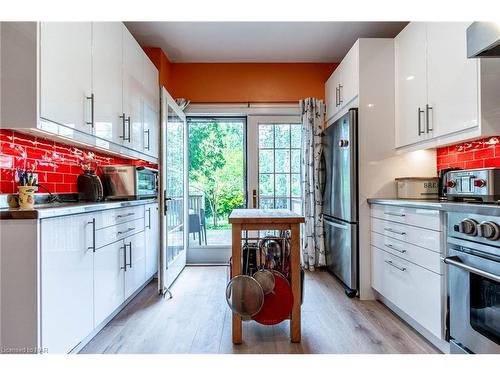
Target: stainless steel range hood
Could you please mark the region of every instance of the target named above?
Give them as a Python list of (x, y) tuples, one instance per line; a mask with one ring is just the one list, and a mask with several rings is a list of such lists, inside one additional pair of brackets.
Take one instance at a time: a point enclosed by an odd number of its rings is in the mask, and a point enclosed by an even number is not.
[(500, 57), (500, 23), (492, 22), (474, 22), (467, 28), (467, 54), (469, 58), (482, 57)]

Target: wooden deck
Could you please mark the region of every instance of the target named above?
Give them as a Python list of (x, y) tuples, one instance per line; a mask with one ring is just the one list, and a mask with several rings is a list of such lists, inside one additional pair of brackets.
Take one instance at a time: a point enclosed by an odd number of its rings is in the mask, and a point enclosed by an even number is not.
[(361, 301), (347, 298), (338, 282), (329, 274), (323, 271), (307, 272), (302, 310), (302, 342), (291, 343), (289, 337), (289, 320), (275, 326), (263, 326), (253, 322), (243, 322), (244, 342), (240, 345), (233, 345), (231, 338), (231, 312), (226, 303), (224, 294), (228, 276), (227, 267), (187, 267), (172, 287), (173, 299), (168, 300), (157, 297), (156, 282), (151, 283), (84, 348), (81, 353), (255, 353), (277, 354), (282, 353), (374, 353), (439, 353), (435, 348), (381, 304), (375, 301)]

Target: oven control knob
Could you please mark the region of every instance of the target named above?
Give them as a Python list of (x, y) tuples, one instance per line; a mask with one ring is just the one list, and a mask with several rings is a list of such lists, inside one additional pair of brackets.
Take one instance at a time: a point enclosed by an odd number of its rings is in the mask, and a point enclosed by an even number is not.
[(451, 180), (447, 181), (447, 186), (448, 188), (452, 188), (456, 187), (456, 182), (454, 180)]
[(460, 223), (460, 232), (466, 234), (466, 235), (475, 236), (477, 235), (477, 228), (478, 224), (477, 221), (476, 221), (472, 219), (468, 218), (463, 220)]
[(484, 238), (494, 241), (499, 239), (500, 237), (500, 226), (494, 222), (489, 221), (485, 221), (480, 223), (478, 227), (479, 229), (479, 235)]
[(486, 181), (483, 179), (475, 179), (474, 182), (473, 181), (475, 187), (477, 187), (481, 188), (485, 186), (486, 186)]

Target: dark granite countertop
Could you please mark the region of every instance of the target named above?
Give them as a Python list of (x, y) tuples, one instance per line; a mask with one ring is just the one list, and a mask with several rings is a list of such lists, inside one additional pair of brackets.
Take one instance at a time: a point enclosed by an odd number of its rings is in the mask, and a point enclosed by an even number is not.
[(371, 198), (367, 200), (369, 204), (373, 204), (390, 205), (404, 207), (439, 210), (449, 212), (461, 212), (473, 214), (479, 214), (495, 216), (500, 216), (500, 204), (487, 204), (472, 202), (458, 202), (452, 201), (430, 200), (415, 200), (407, 199), (385, 198)]

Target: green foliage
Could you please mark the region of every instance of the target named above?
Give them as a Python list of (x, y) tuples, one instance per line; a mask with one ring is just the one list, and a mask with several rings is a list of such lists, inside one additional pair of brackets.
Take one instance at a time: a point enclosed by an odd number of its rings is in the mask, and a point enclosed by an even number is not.
[(218, 227), (218, 220), (227, 216), (233, 208), (243, 207), (244, 202), (243, 185), (243, 128), (240, 122), (231, 123), (227, 122), (201, 122), (191, 121), (189, 129), (189, 176), (191, 193), (204, 193), (206, 202), (205, 203), (207, 216), (212, 218), (211, 227)]

